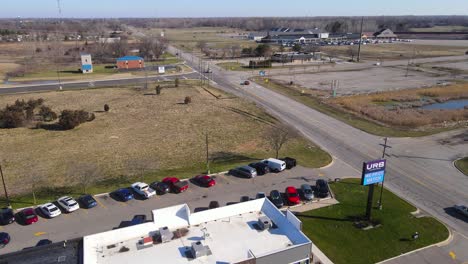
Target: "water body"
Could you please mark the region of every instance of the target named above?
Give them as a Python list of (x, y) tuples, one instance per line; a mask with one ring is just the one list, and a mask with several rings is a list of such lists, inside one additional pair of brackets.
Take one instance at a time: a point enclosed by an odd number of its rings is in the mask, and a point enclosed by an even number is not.
[(459, 100), (452, 100), (441, 103), (437, 103), (428, 105), (421, 107), (422, 109), (429, 110), (436, 110), (438, 109), (449, 110), (464, 109), (465, 106), (468, 106), (468, 99), (461, 99)]

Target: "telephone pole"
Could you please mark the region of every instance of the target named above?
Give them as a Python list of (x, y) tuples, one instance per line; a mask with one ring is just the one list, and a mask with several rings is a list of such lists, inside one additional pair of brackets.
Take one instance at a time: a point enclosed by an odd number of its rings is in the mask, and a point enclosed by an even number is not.
[(11, 206), (9, 198), (7, 191), (7, 188), (5, 183), (2, 167), (0, 163), (0, 172), (2, 180), (4, 190), (7, 203), (7, 205), (10, 209), (11, 207)]
[[(379, 210), (382, 210), (383, 205), (382, 204), (382, 198), (384, 186), (385, 176), (382, 182), (381, 190), (378, 204), (379, 206)], [(382, 159), (386, 158), (385, 157), (386, 149), (388, 148), (392, 148), (391, 146), (387, 145), (387, 141), (388, 139), (386, 136), (384, 139), (384, 144), (378, 144), (384, 147), (383, 148)]]
[(209, 144), (208, 137), (208, 133), (207, 131), (205, 135), (206, 147), (206, 162), (207, 170), (207, 174), (210, 174), (210, 170), (209, 157)]
[(362, 39), (363, 29), (363, 23), (364, 17), (362, 17), (361, 20), (360, 33), (360, 37), (358, 49), (357, 62), (360, 62), (360, 58), (361, 46)]

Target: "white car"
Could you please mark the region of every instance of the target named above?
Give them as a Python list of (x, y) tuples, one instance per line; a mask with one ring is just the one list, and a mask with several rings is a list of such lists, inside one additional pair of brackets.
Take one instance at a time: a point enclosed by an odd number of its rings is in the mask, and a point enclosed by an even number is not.
[(151, 197), (156, 195), (156, 191), (149, 187), (148, 184), (141, 182), (137, 182), (131, 185), (131, 186), (134, 191), (141, 196), (147, 199)]
[(47, 203), (45, 204), (40, 206), (41, 211), (45, 214), (44, 215), (50, 218), (53, 218), (59, 216), (61, 213), (60, 209), (58, 207), (51, 203)]
[(270, 169), (270, 171), (276, 172), (280, 172), (286, 169), (286, 164), (284, 161), (272, 158), (268, 158), (270, 159), (262, 160), (261, 162), (267, 165)]
[(67, 212), (70, 213), (79, 209), (80, 208), (78, 203), (72, 198), (68, 196), (66, 196), (59, 198), (57, 201), (60, 206)]

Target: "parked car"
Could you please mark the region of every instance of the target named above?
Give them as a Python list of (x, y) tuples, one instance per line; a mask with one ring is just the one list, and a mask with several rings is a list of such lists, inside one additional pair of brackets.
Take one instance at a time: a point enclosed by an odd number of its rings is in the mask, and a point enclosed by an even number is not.
[(150, 187), (158, 193), (156, 194), (161, 194), (159, 195), (165, 194), (169, 192), (170, 192), (170, 186), (167, 184), (163, 182), (154, 182), (150, 184)]
[(156, 191), (149, 187), (148, 184), (141, 182), (136, 182), (131, 185), (131, 187), (136, 193), (142, 197), (147, 199), (156, 195)]
[(9, 234), (5, 232), (0, 232), (0, 248), (4, 248), (8, 243), (9, 245), (9, 243), (11, 239)]
[(284, 157), (286, 158), (279, 159), (285, 162), (286, 164), (286, 169), (291, 169), (297, 165), (296, 159), (289, 157)]
[(38, 218), (33, 208), (26, 208), (19, 212), (18, 215), (21, 221), (26, 225), (30, 225), (37, 222), (38, 220)]
[(198, 175), (193, 178), (193, 179), (195, 182), (204, 187), (211, 187), (215, 185), (216, 183), (216, 181), (211, 177), (207, 175)]
[(291, 186), (290, 186), (286, 188), (285, 193), (288, 204), (291, 205), (299, 204), (300, 200), (299, 195), (295, 187)]
[(228, 174), (241, 177), (253, 178), (257, 176), (257, 171), (253, 168), (249, 166), (242, 166), (237, 168), (229, 170)]
[(250, 85), (250, 82), (247, 80), (241, 83), (243, 85)]
[(134, 198), (132, 193), (131, 193), (129, 189), (125, 188), (121, 188), (114, 192), (114, 195), (120, 200), (125, 202), (133, 199)]
[(270, 159), (263, 160), (262, 163), (267, 164), (270, 169), (270, 171), (276, 172), (280, 172), (286, 169), (286, 164), (284, 161), (272, 158), (268, 158)]
[(281, 208), (284, 204), (283, 200), (281, 196), (281, 193), (277, 190), (272, 190), (270, 193), (270, 197), (269, 197), (271, 201), (277, 208)]
[(131, 221), (130, 225), (136, 225), (141, 224), (146, 222), (146, 215), (135, 215)]
[(249, 166), (253, 168), (257, 171), (257, 175), (264, 175), (270, 172), (270, 170), (267, 164), (260, 162), (255, 162), (257, 163), (252, 163), (247, 166)]
[(52, 241), (48, 239), (43, 239), (39, 241), (38, 242), (36, 245), (36, 247), (45, 246), (53, 243), (52, 242)]
[(263, 192), (258, 192), (256, 195), (256, 199), (259, 199), (267, 197), (265, 196), (267, 195)]
[(463, 215), (466, 215), (464, 216), (468, 217), (468, 207), (463, 205), (455, 205), (454, 207), (456, 211)]
[(248, 196), (241, 196), (240, 201), (241, 202), (245, 202), (250, 201), (250, 197)]
[(80, 208), (78, 203), (72, 198), (68, 196), (66, 196), (59, 198), (57, 201), (60, 206), (67, 212), (70, 213), (79, 209)]
[(88, 195), (84, 195), (80, 197), (79, 196), (78, 200), (84, 208), (89, 209), (97, 206), (97, 201), (92, 197), (94, 196)]
[(313, 199), (314, 198), (314, 194), (312, 188), (309, 184), (302, 184), (301, 187), (301, 189), (304, 199), (309, 201)]
[(52, 203), (47, 203), (45, 204), (44, 204), (39, 207), (42, 212), (46, 217), (53, 218), (58, 216), (62, 213), (61, 212), (57, 206)]
[(161, 181), (169, 185), (170, 188), (172, 192), (176, 193), (180, 193), (186, 191), (188, 188), (188, 182), (186, 181), (180, 181), (178, 178), (174, 177), (166, 177)]
[(321, 179), (318, 179), (316, 182), (316, 193), (318, 197), (323, 198), (327, 197), (329, 194), (329, 189), (328, 184), (325, 180)]
[(220, 206), (219, 202), (217, 201), (211, 201), (209, 204), (208, 208), (210, 209), (219, 208)]
[(0, 211), (0, 224), (3, 225), (7, 225), (13, 223), (15, 220), (14, 214), (12, 209), (10, 208), (1, 208)]

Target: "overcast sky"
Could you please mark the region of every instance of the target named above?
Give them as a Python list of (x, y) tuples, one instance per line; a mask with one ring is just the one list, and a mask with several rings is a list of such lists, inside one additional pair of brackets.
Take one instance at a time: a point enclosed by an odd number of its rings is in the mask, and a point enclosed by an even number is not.
[[(62, 17), (81, 17), (85, 18), (104, 17), (212, 17), (267, 16), (354, 16), (409, 15), (468, 15), (468, 0), (392, 0), (388, 1), (376, 0), (330, 0), (326, 1), (310, 0), (292, 0), (286, 1), (270, 0), (150, 0), (61, 0)], [(57, 0), (1, 0), (0, 7), (0, 17), (4, 18), (21, 17), (59, 17)]]

